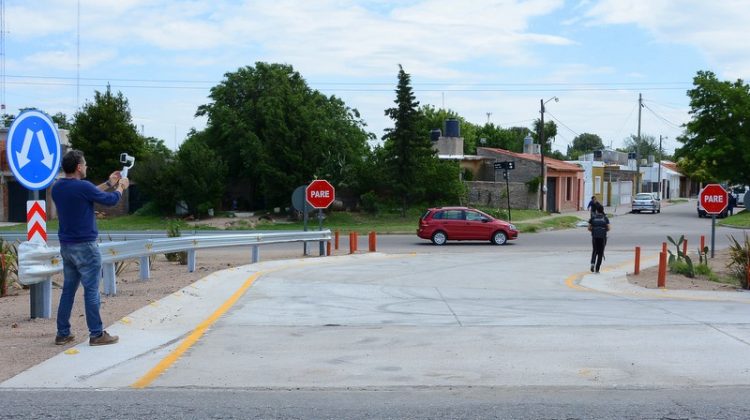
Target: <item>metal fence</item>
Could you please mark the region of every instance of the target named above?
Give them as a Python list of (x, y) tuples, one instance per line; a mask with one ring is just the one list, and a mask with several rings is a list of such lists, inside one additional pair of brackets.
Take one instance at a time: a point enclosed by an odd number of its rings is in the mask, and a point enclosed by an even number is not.
[[(144, 280), (150, 278), (150, 256), (159, 254), (187, 252), (187, 268), (190, 273), (196, 270), (196, 251), (200, 249), (245, 246), (251, 246), (251, 263), (260, 262), (260, 246), (264, 245), (294, 242), (321, 242), (331, 240), (331, 230), (301, 232), (300, 231), (286, 232), (189, 236), (98, 243), (102, 261), (103, 292), (108, 295), (115, 295), (117, 291), (116, 272), (116, 262), (133, 259), (140, 259), (140, 277)], [(63, 267), (59, 247), (49, 247), (41, 243), (23, 242), (18, 247), (19, 265), (19, 283), (31, 286), (31, 318), (49, 318), (51, 314), (51, 275), (62, 271)]]

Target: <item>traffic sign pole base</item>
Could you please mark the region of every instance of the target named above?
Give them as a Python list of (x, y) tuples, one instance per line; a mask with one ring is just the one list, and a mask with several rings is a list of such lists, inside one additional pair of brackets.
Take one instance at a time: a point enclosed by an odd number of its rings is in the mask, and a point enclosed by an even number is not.
[(50, 278), (45, 281), (30, 285), (30, 318), (51, 318), (51, 309), (52, 283)]

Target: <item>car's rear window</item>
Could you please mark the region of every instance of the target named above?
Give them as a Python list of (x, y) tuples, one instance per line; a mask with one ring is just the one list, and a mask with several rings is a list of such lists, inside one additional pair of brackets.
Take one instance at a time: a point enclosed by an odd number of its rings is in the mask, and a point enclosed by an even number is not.
[(651, 194), (637, 194), (635, 198), (635, 199), (640, 200), (650, 200), (654, 198)]
[(426, 210), (420, 217), (421, 220), (424, 220), (430, 215), (431, 211), (432, 210)]

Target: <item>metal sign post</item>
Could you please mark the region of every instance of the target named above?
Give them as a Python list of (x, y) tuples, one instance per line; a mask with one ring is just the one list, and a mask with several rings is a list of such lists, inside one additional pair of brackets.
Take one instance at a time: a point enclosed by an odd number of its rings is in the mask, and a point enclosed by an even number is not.
[[(37, 201), (39, 197), (39, 190), (44, 190), (53, 182), (58, 175), (62, 156), (59, 137), (57, 129), (50, 117), (44, 113), (37, 110), (29, 110), (23, 112), (14, 120), (9, 129), (7, 138), (6, 149), (8, 165), (17, 181), (33, 193), (32, 200)], [(31, 299), (30, 318), (51, 318), (51, 279), (34, 285), (30, 289)], [(38, 222), (39, 215), (33, 221)]]
[(509, 181), (509, 170), (515, 169), (515, 161), (505, 161), (503, 162), (494, 162), (494, 169), (496, 170), (503, 169), (503, 176), (506, 182), (506, 196), (507, 200), (508, 220), (509, 222), (512, 221), (511, 212), (510, 202)]

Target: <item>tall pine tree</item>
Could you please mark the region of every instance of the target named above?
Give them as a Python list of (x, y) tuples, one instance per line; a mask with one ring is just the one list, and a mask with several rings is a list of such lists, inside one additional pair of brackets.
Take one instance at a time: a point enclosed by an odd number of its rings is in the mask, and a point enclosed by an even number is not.
[(409, 204), (423, 196), (425, 188), (419, 181), (419, 174), (424, 172), (426, 167), (430, 165), (434, 155), (429, 138), (429, 133), (420, 132), (420, 121), (422, 117), (418, 109), (419, 103), (416, 99), (410, 84), (410, 76), (399, 64), (398, 85), (396, 91), (395, 107), (385, 110), (385, 115), (394, 120), (395, 127), (387, 129), (383, 137), (387, 168), (391, 187), (395, 196), (400, 198), (402, 205), (402, 216), (405, 216)]

